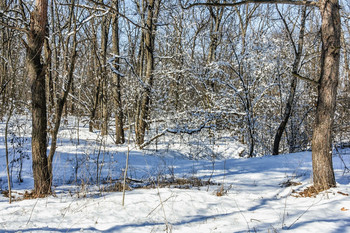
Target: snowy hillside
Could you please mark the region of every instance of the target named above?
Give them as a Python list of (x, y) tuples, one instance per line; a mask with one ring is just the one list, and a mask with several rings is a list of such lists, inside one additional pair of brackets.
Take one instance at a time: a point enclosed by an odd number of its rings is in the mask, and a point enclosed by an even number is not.
[[(337, 187), (322, 193), (315, 197), (297, 197), (299, 192), (312, 184), (311, 152), (306, 152), (276, 156), (266, 156), (252, 159), (238, 158), (242, 146), (227, 138), (222, 138), (213, 145), (206, 146), (183, 139), (186, 143), (180, 145), (174, 138), (166, 137), (146, 150), (137, 150), (131, 142), (128, 180), (130, 188), (126, 193), (124, 206), (122, 206), (122, 192), (107, 192), (121, 182), (125, 165), (128, 146), (115, 146), (111, 138), (102, 138), (98, 132), (89, 133), (86, 127), (80, 125), (78, 138), (78, 127), (64, 126), (60, 132), (57, 151), (54, 161), (54, 195), (40, 199), (16, 200), (11, 205), (3, 194), (0, 198), (0, 232), (180, 232), (333, 232), (350, 232), (350, 173), (345, 166), (350, 167), (350, 149), (344, 149), (334, 153), (334, 166), (336, 174)], [(10, 165), (13, 182), (13, 196), (17, 199), (21, 199), (25, 191), (33, 188), (30, 154), (30, 127), (21, 121), (12, 124), (19, 126), (17, 132), (13, 126), (9, 136), (10, 160), (14, 161)], [(7, 182), (5, 162), (4, 124), (0, 125), (0, 187), (2, 191), (7, 190)], [(18, 182), (21, 160), (23, 165), (21, 175), (23, 182)], [(170, 140), (174, 141), (172, 146), (163, 142)]]

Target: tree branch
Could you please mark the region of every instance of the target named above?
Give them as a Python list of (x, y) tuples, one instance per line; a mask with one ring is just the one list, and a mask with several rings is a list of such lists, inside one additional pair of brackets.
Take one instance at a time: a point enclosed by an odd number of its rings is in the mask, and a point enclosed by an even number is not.
[(306, 77), (304, 77), (294, 72), (290, 73), (295, 77), (308, 82), (312, 83), (312, 84), (317, 86), (318, 84), (319, 86), (319, 82), (316, 81)]
[(202, 2), (192, 3), (185, 6), (182, 4), (182, 0), (179, 0), (179, 1), (181, 8), (185, 9), (189, 9), (193, 7), (200, 6), (212, 6), (227, 7), (231, 7), (238, 6), (251, 3), (262, 4), (277, 4), (298, 5), (302, 5), (319, 7), (319, 2), (317, 2), (310, 0), (243, 0), (236, 2), (231, 3), (223, 2), (225, 3), (207, 2)]
[[(125, 19), (125, 20), (129, 22), (136, 27), (144, 29), (146, 29), (146, 28), (136, 23), (127, 16), (123, 14), (113, 7), (108, 5), (109, 4), (103, 4), (105, 3), (94, 0), (88, 0), (88, 1), (100, 6), (108, 8), (108, 9), (113, 11), (113, 13), (114, 13)], [(86, 5), (82, 5), (76, 4), (77, 8), (78, 7), (89, 9), (93, 9), (95, 8), (91, 8)], [(105, 9), (97, 9), (99, 10), (106, 11)], [(60, 4), (63, 5), (72, 5), (70, 4)]]
[(0, 21), (0, 25), (5, 27), (11, 29), (19, 31), (26, 33), (28, 33), (28, 30), (24, 28), (19, 27), (7, 24)]
[(167, 133), (178, 134), (183, 133), (191, 135), (191, 134), (200, 132), (200, 131), (205, 128), (209, 128), (216, 127), (211, 125), (207, 126), (206, 123), (210, 121), (208, 119), (206, 122), (199, 126), (199, 128), (193, 129), (182, 128), (171, 129), (167, 128), (165, 129), (160, 133), (156, 135), (152, 138), (138, 147), (141, 149), (142, 149), (150, 144), (155, 140), (160, 137), (166, 134)]
[(4, 91), (7, 85), (11, 80), (10, 78), (9, 80), (7, 80), (5, 84), (4, 83), (0, 91), (0, 94), (1, 96)]

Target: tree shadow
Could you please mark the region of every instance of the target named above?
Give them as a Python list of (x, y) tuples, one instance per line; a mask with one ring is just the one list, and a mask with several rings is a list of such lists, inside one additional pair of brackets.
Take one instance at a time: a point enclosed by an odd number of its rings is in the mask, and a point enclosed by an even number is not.
[[(137, 228), (147, 227), (165, 226), (165, 222), (150, 222), (146, 221), (141, 223), (134, 223), (118, 225), (113, 226), (106, 230), (99, 230), (94, 227), (82, 228), (54, 228), (50, 227), (38, 228), (32, 228), (13, 230), (6, 230), (4, 231), (10, 233), (23, 232), (82, 232), (90, 231), (93, 232), (118, 232), (127, 228), (134, 228), (135, 232), (139, 232), (142, 230)], [(175, 226), (179, 226), (199, 222), (203, 222), (212, 219), (233, 215), (235, 212), (230, 213), (219, 214), (207, 216), (205, 215), (185, 216), (183, 221), (173, 222), (169, 222), (169, 225)]]

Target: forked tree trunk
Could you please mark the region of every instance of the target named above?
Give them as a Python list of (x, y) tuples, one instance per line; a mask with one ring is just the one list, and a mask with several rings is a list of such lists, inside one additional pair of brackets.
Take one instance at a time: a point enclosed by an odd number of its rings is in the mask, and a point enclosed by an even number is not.
[(315, 122), (312, 141), (313, 183), (314, 181), (314, 187), (318, 190), (324, 190), (336, 186), (332, 161), (332, 125), (333, 127), (336, 100), (337, 88), (339, 76), (340, 46), (341, 30), (340, 13), (338, 0), (320, 0), (320, 8), (322, 19), (321, 37), (322, 37), (321, 70), (318, 91), (318, 96)]
[[(282, 136), (287, 124), (291, 114), (297, 85), (297, 78), (293, 76), (292, 80), (289, 94), (285, 108), (283, 117), (275, 135), (273, 147), (273, 155), (278, 155), (279, 153), (279, 147)], [(288, 27), (287, 23), (283, 20), (288, 31), (290, 40), (294, 47), (295, 57), (292, 70), (293, 73), (298, 73), (299, 64), (301, 59), (301, 56), (303, 51), (304, 37), (306, 18), (306, 5), (303, 9), (302, 13), (301, 24), (299, 33), (298, 46), (296, 46), (293, 40), (292, 35)], [(282, 17), (281, 13), (280, 16)]]
[(30, 79), (32, 100), (32, 154), (34, 185), (34, 191), (35, 195), (40, 196), (45, 195), (50, 193), (51, 189), (46, 152), (47, 148), (47, 122), (46, 109), (45, 74), (46, 69), (41, 62), (41, 53), (47, 31), (46, 29), (47, 25), (47, 16), (48, 0), (37, 0), (35, 9), (31, 14), (30, 29), (27, 35), (27, 57), (26, 59), (29, 78)]

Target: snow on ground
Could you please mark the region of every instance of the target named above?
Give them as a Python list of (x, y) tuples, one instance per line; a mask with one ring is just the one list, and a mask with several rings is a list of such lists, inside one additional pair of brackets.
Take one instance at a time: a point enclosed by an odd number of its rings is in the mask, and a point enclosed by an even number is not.
[[(249, 159), (236, 157), (241, 147), (227, 138), (223, 138), (214, 145), (206, 145), (195, 143), (179, 144), (174, 138), (166, 137), (156, 145), (144, 151), (137, 150), (131, 145), (128, 177), (137, 180), (144, 180), (151, 183), (164, 178), (188, 178), (195, 177), (203, 181), (213, 181), (216, 185), (185, 188), (174, 187), (134, 189), (126, 192), (125, 205), (122, 207), (122, 192), (105, 192), (102, 188), (105, 184), (122, 178), (128, 146), (115, 146), (111, 138), (104, 139), (97, 133), (88, 133), (86, 128), (82, 125), (79, 131), (79, 146), (77, 136), (77, 128), (72, 126), (64, 126), (61, 131), (54, 163), (54, 187), (55, 195), (40, 199), (24, 200), (8, 203), (8, 198), (0, 196), (0, 232), (160, 232), (333, 232), (350, 232), (350, 197), (345, 195), (350, 193), (350, 173), (345, 170), (344, 161), (346, 166), (350, 167), (350, 149), (344, 149), (340, 153), (335, 153), (334, 162), (337, 183), (337, 187), (322, 193), (314, 198), (296, 198), (293, 190), (299, 191), (311, 185), (311, 152), (306, 152), (276, 156), (268, 156)], [(18, 161), (11, 164), (15, 196), (33, 188), (33, 184), (30, 157), (30, 127), (26, 123), (21, 124), (17, 123), (13, 124), (12, 131), (17, 134), (9, 136), (13, 139), (10, 145), (10, 158)], [(4, 124), (0, 124), (0, 189), (7, 190), (7, 182), (5, 165)], [(23, 157), (22, 183), (18, 183), (19, 159)], [(298, 186), (282, 187), (282, 183), (288, 181), (301, 182)], [(206, 153), (206, 159), (193, 159), (195, 153), (197, 158)], [(215, 195), (221, 191), (225, 195), (219, 196)], [(175, 141), (170, 147), (167, 141)], [(17, 150), (12, 149), (13, 144)]]

